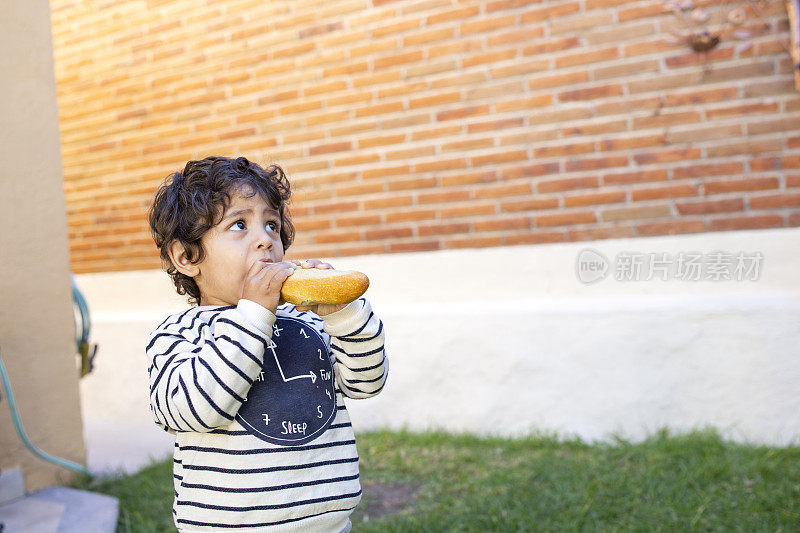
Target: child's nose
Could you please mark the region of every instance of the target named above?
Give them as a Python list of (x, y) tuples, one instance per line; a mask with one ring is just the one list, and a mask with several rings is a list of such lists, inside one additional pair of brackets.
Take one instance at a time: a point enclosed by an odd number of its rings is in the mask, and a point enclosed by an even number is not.
[(272, 247), (272, 242), (267, 232), (263, 227), (255, 234), (255, 245), (256, 249), (264, 248), (268, 249)]

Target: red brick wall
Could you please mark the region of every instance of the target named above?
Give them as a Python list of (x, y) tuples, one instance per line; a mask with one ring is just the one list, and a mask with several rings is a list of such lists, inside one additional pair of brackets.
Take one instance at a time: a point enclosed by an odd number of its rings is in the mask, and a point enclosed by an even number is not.
[(737, 40), (724, 38), (705, 64), (687, 47), (664, 42), (675, 22), (658, 1), (574, 0), (545, 2), (516, 0), (286, 1), (243, 0), (105, 1), (51, 0), (72, 267), (75, 273), (159, 267), (145, 214), (159, 181), (189, 160), (212, 155), (244, 155), (263, 164), (279, 163), (296, 186), (292, 210), (298, 231), (293, 256), (329, 256), (508, 245), (800, 225), (800, 94), (794, 89), (784, 3), (772, 1), (756, 27), (758, 35), (749, 50), (736, 50)]

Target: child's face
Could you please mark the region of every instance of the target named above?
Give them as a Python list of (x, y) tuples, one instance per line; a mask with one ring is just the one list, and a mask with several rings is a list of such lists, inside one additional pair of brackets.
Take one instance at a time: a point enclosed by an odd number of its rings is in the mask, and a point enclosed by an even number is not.
[(199, 274), (194, 279), (200, 290), (201, 296), (200, 305), (236, 305), (241, 297), (246, 275), (255, 262), (262, 260), (273, 262), (282, 261), (284, 254), (282, 242), (280, 238), (281, 220), (279, 212), (266, 202), (257, 194), (247, 197), (253, 191), (245, 190), (243, 195), (241, 191), (233, 190), (230, 194), (231, 201), (221, 221), (202, 237), (202, 244), (206, 253), (203, 261), (198, 264)]

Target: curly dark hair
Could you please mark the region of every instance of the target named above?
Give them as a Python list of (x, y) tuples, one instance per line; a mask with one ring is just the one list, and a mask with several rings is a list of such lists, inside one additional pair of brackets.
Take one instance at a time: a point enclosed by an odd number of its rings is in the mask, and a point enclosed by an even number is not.
[(172, 279), (179, 295), (188, 294), (190, 304), (200, 304), (200, 290), (193, 278), (179, 272), (171, 262), (168, 252), (171, 243), (178, 240), (185, 248), (189, 261), (196, 264), (204, 259), (205, 253), (201, 243), (202, 236), (218, 223), (230, 204), (232, 190), (250, 189), (279, 212), (281, 221), (280, 237), (285, 251), (294, 240), (294, 228), (289, 216), (287, 205), (291, 192), (289, 182), (283, 170), (278, 165), (270, 165), (265, 169), (243, 157), (231, 158), (214, 156), (196, 161), (189, 161), (183, 170), (169, 175), (157, 191), (149, 213), (149, 221), (153, 238), (159, 250), (163, 266)]

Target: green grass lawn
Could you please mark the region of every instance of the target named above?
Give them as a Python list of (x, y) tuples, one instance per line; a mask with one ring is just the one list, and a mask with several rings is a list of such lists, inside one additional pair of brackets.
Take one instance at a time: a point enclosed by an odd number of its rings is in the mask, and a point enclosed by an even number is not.
[[(364, 497), (353, 516), (354, 532), (447, 531), (706, 531), (777, 532), (800, 531), (800, 448), (747, 446), (724, 441), (713, 429), (672, 436), (664, 429), (643, 442), (634, 444), (617, 438), (613, 444), (590, 444), (543, 435), (519, 439), (484, 438), (441, 433), (377, 432), (357, 435)], [(135, 475), (80, 482), (78, 487), (117, 496), (120, 501), (119, 533), (174, 531), (171, 520), (172, 487), (171, 460), (155, 463)]]

